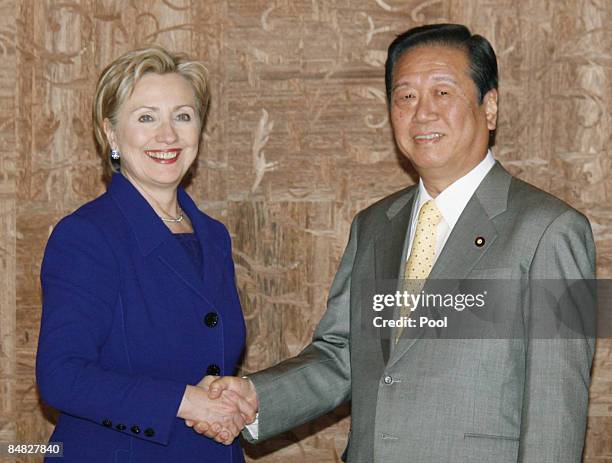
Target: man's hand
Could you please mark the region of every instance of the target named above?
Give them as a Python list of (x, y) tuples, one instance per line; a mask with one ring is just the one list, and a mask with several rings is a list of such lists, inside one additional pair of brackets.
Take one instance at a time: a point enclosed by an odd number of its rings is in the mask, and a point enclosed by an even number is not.
[(206, 425), (206, 429), (210, 429), (210, 434), (214, 434), (215, 440), (226, 445), (230, 445), (243, 428), (248, 419), (254, 420), (256, 411), (239, 395), (229, 390), (217, 395), (215, 399), (209, 398), (207, 391), (208, 385), (211, 381), (206, 379), (201, 384), (205, 387), (199, 387), (188, 385), (180, 405), (177, 416), (186, 420), (186, 424), (195, 423)]
[[(238, 409), (245, 424), (250, 424), (254, 422), (258, 408), (258, 401), (256, 392), (252, 382), (248, 379), (228, 376), (222, 377), (207, 376), (197, 385), (208, 392), (208, 398), (213, 401), (220, 400), (228, 400), (233, 401)], [(190, 420), (185, 423), (193, 427), (195, 431), (224, 444), (226, 437), (223, 423), (217, 421), (203, 420)]]

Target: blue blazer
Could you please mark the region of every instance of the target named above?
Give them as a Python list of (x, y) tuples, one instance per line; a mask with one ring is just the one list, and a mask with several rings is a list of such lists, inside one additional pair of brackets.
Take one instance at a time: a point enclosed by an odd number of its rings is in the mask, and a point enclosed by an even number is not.
[(81, 463), (196, 462), (244, 462), (238, 439), (229, 447), (194, 433), (176, 414), (187, 384), (197, 384), (206, 373), (234, 375), (245, 341), (245, 325), (236, 288), (229, 233), (222, 224), (201, 212), (183, 189), (178, 190), (179, 205), (189, 217), (202, 248), (203, 267), (199, 273), (186, 251), (136, 189), (121, 174), (115, 174), (106, 193), (60, 221), (49, 238), (42, 266), (43, 311), (36, 368), (39, 391), (44, 401), (62, 412), (50, 441), (64, 444), (64, 458), (49, 460)]

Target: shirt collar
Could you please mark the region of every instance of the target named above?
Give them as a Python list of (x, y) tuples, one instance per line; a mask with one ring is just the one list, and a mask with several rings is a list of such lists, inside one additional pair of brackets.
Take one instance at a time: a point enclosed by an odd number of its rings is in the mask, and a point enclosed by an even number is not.
[[(480, 184), (495, 163), (491, 150), (488, 151), (484, 159), (468, 173), (451, 184), (436, 197), (434, 201), (441, 213), (444, 220), (451, 230), (452, 230), (466, 206), (468, 202)], [(427, 191), (423, 183), (422, 179), (419, 179), (419, 185), (418, 211), (425, 202), (432, 199), (431, 195)]]

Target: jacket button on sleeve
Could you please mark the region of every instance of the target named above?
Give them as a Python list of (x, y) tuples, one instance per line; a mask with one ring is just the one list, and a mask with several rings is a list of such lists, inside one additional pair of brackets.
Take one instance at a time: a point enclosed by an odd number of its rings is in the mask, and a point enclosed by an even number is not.
[(112, 422), (108, 419), (106, 419), (102, 421), (103, 426), (108, 427), (112, 427)]
[(139, 426), (135, 425), (131, 427), (131, 432), (135, 434), (139, 434), (140, 432), (140, 430)]
[(221, 370), (219, 366), (215, 364), (211, 364), (207, 367), (206, 374), (206, 375), (219, 376), (221, 372)]
[(124, 431), (126, 429), (126, 425), (124, 424), (117, 424), (116, 427), (116, 429), (120, 431)]
[(148, 428), (144, 430), (144, 435), (148, 437), (153, 437), (155, 434), (154, 430), (152, 428)]
[(206, 314), (204, 318), (204, 322), (207, 327), (212, 328), (216, 326), (218, 324), (219, 318), (218, 314), (214, 312), (210, 312)]

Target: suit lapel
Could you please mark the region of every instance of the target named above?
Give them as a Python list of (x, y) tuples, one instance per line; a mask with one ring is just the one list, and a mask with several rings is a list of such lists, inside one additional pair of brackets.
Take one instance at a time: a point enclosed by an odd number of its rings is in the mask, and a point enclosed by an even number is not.
[[(219, 264), (225, 261), (225, 254), (219, 242), (219, 238), (212, 235), (213, 228), (211, 224), (212, 220), (200, 211), (197, 206), (182, 188), (178, 189), (178, 198), (182, 209), (189, 215), (195, 232), (201, 247), (203, 258), (201, 273), (202, 279), (198, 274), (195, 290), (214, 307), (225, 303), (224, 299), (219, 301), (215, 298), (221, 295), (220, 289), (223, 283), (225, 276), (223, 272), (224, 266)], [(218, 312), (221, 307), (217, 307)]]
[(392, 213), (387, 212), (389, 220), (383, 230), (377, 233), (375, 244), (375, 254), (376, 276), (377, 280), (391, 279), (396, 280), (401, 269), (402, 265), (402, 251), (407, 238), (414, 199), (416, 191), (416, 188), (407, 193), (406, 196), (400, 199), (394, 204), (398, 209)]
[[(464, 279), (497, 238), (497, 231), (492, 219), (507, 209), (507, 198), (511, 177), (497, 162), (477, 189), (459, 218), (430, 274), (429, 279), (448, 279), (459, 280)], [(480, 238), (479, 243), (475, 242)]]
[[(186, 251), (163, 222), (159, 218), (153, 209), (132, 184), (122, 174), (114, 174), (108, 190), (135, 235), (141, 254), (146, 258), (156, 258), (177, 275), (178, 279), (211, 305), (214, 305), (206, 296), (204, 284)], [(203, 226), (200, 220), (200, 214), (195, 205), (181, 187), (178, 189), (178, 197), (180, 205), (190, 218), (201, 244), (207, 242), (203, 238)], [(203, 256), (208, 257), (206, 247), (202, 244)]]
[[(455, 225), (433, 267), (428, 280), (456, 280), (457, 285), (468, 276), (472, 269), (487, 251), (497, 238), (498, 234), (492, 219), (499, 214), (506, 210), (508, 193), (511, 177), (497, 162), (483, 180), (466, 206), (458, 221)], [(422, 334), (423, 331), (404, 330), (403, 336), (408, 332), (413, 331), (412, 338), (401, 340), (394, 348), (388, 363), (389, 366), (397, 362), (416, 342)], [(430, 285), (426, 283), (424, 289), (425, 293)]]
[[(497, 238), (497, 232), (481, 203), (476, 197), (472, 197), (452, 231), (430, 274), (429, 279), (437, 279), (462, 280), (467, 276), (477, 262)], [(476, 245), (477, 240), (484, 245)]]
[[(403, 270), (403, 262), (405, 258), (405, 250), (410, 223), (411, 213), (417, 188), (413, 187), (408, 192), (393, 203), (386, 213), (388, 220), (376, 235), (374, 247), (375, 265), (375, 276), (377, 293), (382, 294), (389, 292), (389, 282), (397, 282), (398, 276)], [(387, 363), (390, 353), (392, 333), (389, 328), (380, 328), (379, 333), (384, 362)]]
[(210, 306), (215, 307), (215, 305), (206, 295), (204, 289), (204, 282), (200, 277), (185, 249), (178, 240), (170, 235), (169, 239), (165, 240), (157, 249), (153, 251), (152, 255), (155, 256), (166, 266), (187, 286), (196, 294), (206, 301)]

